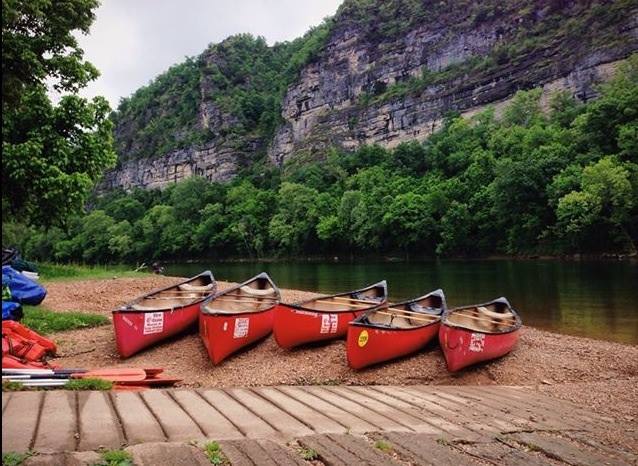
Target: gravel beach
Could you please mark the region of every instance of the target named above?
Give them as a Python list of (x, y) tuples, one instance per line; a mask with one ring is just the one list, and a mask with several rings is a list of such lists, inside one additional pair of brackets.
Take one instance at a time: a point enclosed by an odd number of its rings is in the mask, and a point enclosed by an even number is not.
[[(556, 397), (585, 404), (598, 412), (609, 415), (622, 422), (636, 423), (638, 416), (638, 346), (627, 345), (553, 333), (524, 326), (519, 344), (512, 353), (501, 359), (453, 374), (447, 372), (441, 351), (436, 344), (415, 355), (360, 371), (353, 371), (346, 365), (344, 340), (287, 351), (279, 348), (271, 336), (231, 357), (218, 366), (212, 365), (196, 332), (181, 336), (122, 361), (117, 354), (111, 326), (62, 332), (51, 335), (59, 347), (59, 357), (52, 361), (60, 366), (93, 368), (120, 365), (135, 367), (166, 367), (166, 372), (184, 379), (183, 387), (220, 387), (288, 384), (378, 384), (527, 385)], [(55, 311), (83, 311), (110, 316), (113, 309), (143, 293), (181, 280), (174, 277), (150, 276), (141, 278), (116, 278), (104, 280), (61, 281), (47, 283), (48, 295), (42, 306)], [(283, 301), (295, 301), (315, 295), (308, 292), (282, 289)], [(220, 282), (220, 290), (233, 284)]]

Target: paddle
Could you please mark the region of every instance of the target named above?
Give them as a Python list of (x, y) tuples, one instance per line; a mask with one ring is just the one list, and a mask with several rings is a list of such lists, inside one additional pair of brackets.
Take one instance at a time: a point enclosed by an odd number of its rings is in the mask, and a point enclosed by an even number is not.
[(147, 378), (147, 374), (144, 369), (126, 368), (111, 368), (109, 369), (102, 369), (89, 371), (82, 373), (71, 374), (73, 378), (78, 378), (82, 379), (87, 378), (96, 378), (116, 382), (128, 382), (141, 381)]

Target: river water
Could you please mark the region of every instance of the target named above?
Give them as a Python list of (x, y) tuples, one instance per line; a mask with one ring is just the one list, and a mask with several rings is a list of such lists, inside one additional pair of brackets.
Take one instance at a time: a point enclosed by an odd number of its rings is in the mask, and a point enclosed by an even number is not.
[(262, 271), (268, 272), (279, 287), (329, 293), (352, 290), (385, 278), (388, 282), (391, 300), (405, 299), (421, 295), (436, 288), (444, 288), (449, 307), (488, 301), (499, 296), (506, 296), (521, 315), (525, 324), (557, 332), (633, 344), (638, 344), (638, 262), (597, 261), (521, 260), (479, 260), (473, 261), (444, 260), (423, 262), (253, 262), (181, 263), (167, 265), (167, 275), (192, 276), (206, 269), (210, 269), (218, 280), (241, 282)]

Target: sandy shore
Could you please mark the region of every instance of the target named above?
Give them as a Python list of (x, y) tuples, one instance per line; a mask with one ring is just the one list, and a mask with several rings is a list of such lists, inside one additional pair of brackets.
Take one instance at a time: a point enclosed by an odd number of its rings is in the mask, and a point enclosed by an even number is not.
[[(441, 351), (435, 344), (419, 354), (358, 372), (350, 369), (346, 363), (344, 341), (334, 341), (327, 344), (288, 351), (279, 348), (271, 336), (217, 366), (212, 365), (197, 334), (188, 334), (150, 349), (126, 360), (121, 360), (117, 355), (111, 326), (63, 332), (52, 335), (59, 347), (60, 356), (53, 362), (66, 367), (84, 367), (91, 368), (118, 365), (156, 367), (165, 367), (167, 372), (184, 379), (183, 387), (214, 387), (289, 384), (400, 384), (527, 385), (557, 397), (581, 403), (623, 422), (634, 423), (638, 417), (638, 347), (552, 333), (524, 326), (519, 344), (511, 354), (499, 360), (454, 374), (447, 372)], [(67, 281), (47, 283), (48, 294), (43, 306), (61, 312), (72, 310), (110, 315), (112, 309), (151, 289), (169, 285), (179, 280), (173, 277), (152, 276), (143, 278), (116, 278), (108, 280)], [(282, 290), (284, 301), (294, 301), (314, 294), (304, 291)], [(220, 288), (228, 287), (230, 283), (220, 283)]]

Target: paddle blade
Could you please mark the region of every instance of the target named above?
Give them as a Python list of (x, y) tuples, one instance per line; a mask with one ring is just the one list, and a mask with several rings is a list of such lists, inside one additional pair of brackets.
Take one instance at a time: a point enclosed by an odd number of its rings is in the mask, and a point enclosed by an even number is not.
[(105, 369), (93, 370), (78, 374), (73, 374), (72, 377), (84, 379), (87, 378), (96, 378), (113, 382), (130, 382), (143, 381), (147, 376), (144, 369), (125, 368), (112, 368), (110, 369)]

